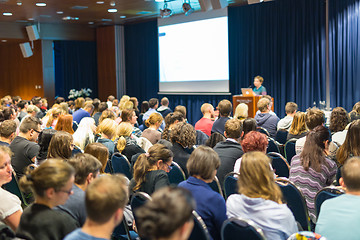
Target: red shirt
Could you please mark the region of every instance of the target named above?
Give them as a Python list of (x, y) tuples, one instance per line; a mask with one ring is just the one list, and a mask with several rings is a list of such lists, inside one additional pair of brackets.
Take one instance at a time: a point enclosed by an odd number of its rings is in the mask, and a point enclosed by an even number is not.
[(195, 125), (195, 130), (199, 130), (203, 132), (207, 135), (209, 136), (211, 135), (211, 131), (214, 121), (210, 120), (211, 119), (205, 118), (204, 117), (200, 119)]

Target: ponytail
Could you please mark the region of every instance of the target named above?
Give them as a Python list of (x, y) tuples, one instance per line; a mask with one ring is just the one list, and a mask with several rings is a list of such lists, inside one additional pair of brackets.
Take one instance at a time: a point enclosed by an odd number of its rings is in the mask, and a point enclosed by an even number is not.
[(116, 147), (121, 154), (124, 149), (126, 145), (126, 140), (122, 135), (118, 140), (117, 142), (117, 146)]
[(134, 168), (134, 179), (136, 183), (136, 185), (133, 189), (134, 191), (138, 190), (145, 181), (146, 177), (146, 174), (153, 165), (155, 165), (156, 162), (152, 161), (153, 160), (148, 153), (146, 153), (139, 155), (139, 156), (135, 163)]

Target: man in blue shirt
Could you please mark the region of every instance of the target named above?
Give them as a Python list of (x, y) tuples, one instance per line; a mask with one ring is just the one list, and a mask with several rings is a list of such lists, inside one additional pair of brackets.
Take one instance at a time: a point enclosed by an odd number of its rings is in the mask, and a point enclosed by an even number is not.
[(360, 157), (352, 157), (346, 161), (341, 171), (342, 173), (342, 177), (339, 181), (341, 186), (346, 189), (346, 194), (327, 200), (322, 204), (315, 231), (325, 237), (329, 240), (348, 239), (359, 239), (360, 233), (360, 161)]

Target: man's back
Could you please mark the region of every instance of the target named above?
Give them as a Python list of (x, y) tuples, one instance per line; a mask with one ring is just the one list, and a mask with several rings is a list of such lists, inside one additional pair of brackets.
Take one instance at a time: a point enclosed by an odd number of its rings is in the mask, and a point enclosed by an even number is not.
[(224, 135), (225, 127), (225, 123), (231, 118), (227, 117), (221, 117), (217, 119), (214, 123), (211, 130), (211, 133), (213, 133), (217, 132), (223, 135)]
[(269, 113), (261, 113), (256, 116), (255, 117), (256, 122), (258, 127), (262, 127), (266, 129), (269, 132), (270, 136), (270, 137), (275, 138), (277, 129), (277, 124), (279, 120), (279, 118)]
[(210, 119), (202, 117), (198, 122), (196, 122), (195, 126), (195, 130), (199, 130), (206, 134), (208, 136), (212, 135), (211, 134), (211, 130), (214, 123), (215, 122)]
[(98, 238), (90, 235), (84, 232), (80, 229), (77, 229), (69, 234), (63, 239), (66, 240), (107, 240), (104, 238)]
[(319, 217), (316, 226), (315, 232), (320, 234), (325, 237), (329, 240), (348, 239), (359, 239), (360, 233), (360, 196), (347, 194), (345, 194), (340, 196), (326, 201), (322, 204)]

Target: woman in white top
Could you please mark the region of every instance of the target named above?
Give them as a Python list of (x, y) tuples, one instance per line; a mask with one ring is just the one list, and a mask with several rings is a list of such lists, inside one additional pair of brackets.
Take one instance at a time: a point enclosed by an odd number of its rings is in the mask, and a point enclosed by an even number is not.
[(15, 232), (19, 224), (22, 211), (21, 202), (18, 197), (7, 191), (1, 188), (1, 186), (11, 181), (12, 179), (12, 172), (13, 170), (11, 164), (11, 160), (10, 155), (12, 155), (11, 151), (8, 147), (0, 146), (0, 203), (1, 201), (0, 208), (0, 220), (10, 227)]
[(242, 158), (239, 179), (238, 177), (239, 194), (230, 195), (226, 203), (228, 217), (235, 217), (252, 220), (256, 224), (263, 230), (266, 239), (277, 240), (285, 240), (292, 234), (298, 231), (294, 216), (286, 204), (282, 204), (282, 193), (279, 187), (274, 180), (274, 174), (269, 166), (270, 160), (263, 152), (249, 152), (244, 154)]

